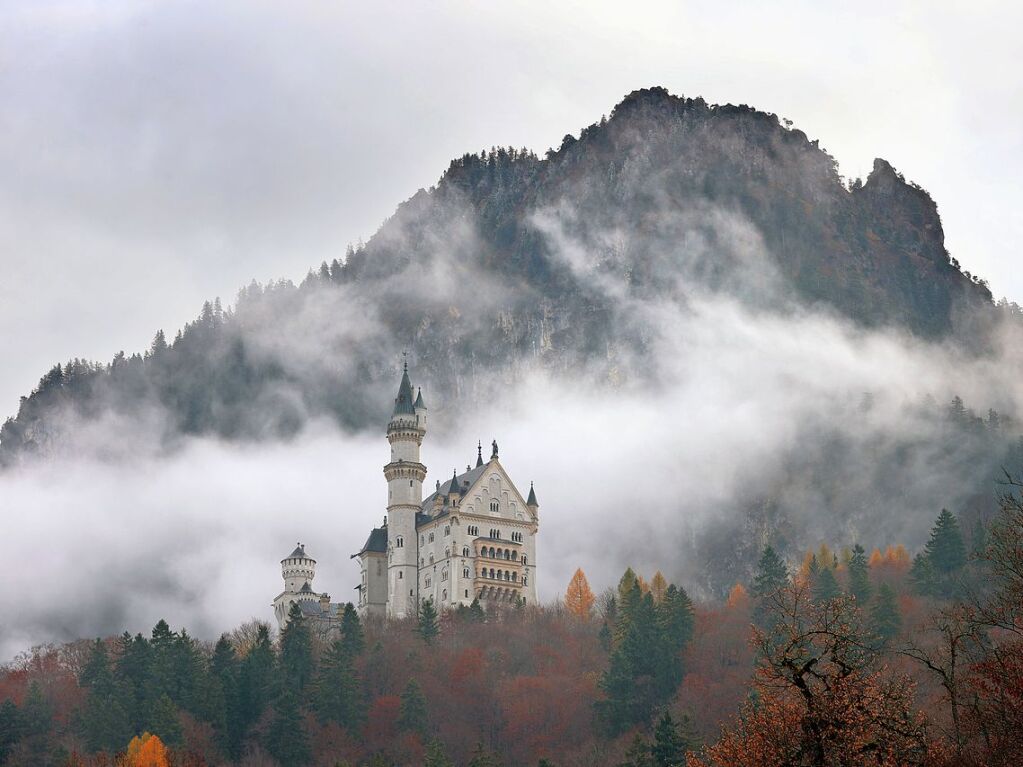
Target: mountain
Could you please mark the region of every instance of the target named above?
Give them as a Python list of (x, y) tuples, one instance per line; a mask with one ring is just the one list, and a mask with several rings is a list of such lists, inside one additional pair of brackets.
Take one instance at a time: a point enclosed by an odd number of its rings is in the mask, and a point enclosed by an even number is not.
[(727, 296), (750, 307), (785, 312), (811, 309), (846, 318), (862, 328), (892, 327), (925, 340), (976, 338), (997, 314), (984, 282), (965, 274), (944, 248), (941, 222), (933, 199), (879, 158), (866, 181), (844, 182), (831, 155), (774, 116), (745, 106), (717, 106), (652, 87), (629, 94), (610, 114), (541, 158), (526, 150), (496, 149), (455, 159), (434, 188), (417, 192), (367, 242), (295, 285), (287, 281), (244, 287), (231, 310), (212, 302), (168, 344), (160, 332), (146, 354), (119, 355), (108, 365), (75, 360), (51, 369), (0, 432), (0, 461), (9, 463), (58, 450), (70, 432), (91, 424), (123, 422), (166, 445), (183, 435), (210, 434), (242, 441), (295, 434), (309, 418), (326, 416), (352, 430), (379, 423), (386, 410), (398, 353), (406, 348), (440, 409), (477, 399), (492, 387), (515, 381), (526, 365), (567, 373), (582, 368), (612, 384), (657, 368), (650, 346), (659, 329), (645, 308), (664, 302), (682, 305), (700, 292)]

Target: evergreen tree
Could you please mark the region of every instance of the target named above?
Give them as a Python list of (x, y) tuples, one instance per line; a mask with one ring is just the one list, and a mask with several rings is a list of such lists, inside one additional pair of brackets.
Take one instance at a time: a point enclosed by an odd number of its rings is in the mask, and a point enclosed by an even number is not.
[(499, 767), (500, 763), (496, 756), (484, 748), (482, 742), (478, 742), (471, 759), (468, 764), (468, 767)]
[(417, 632), (427, 644), (432, 644), (433, 640), (439, 633), (439, 621), (437, 612), (433, 605), (432, 600), (423, 600), (419, 611)]
[(822, 566), (819, 571), (813, 585), (813, 594), (814, 600), (820, 603), (831, 600), (839, 596), (841, 592), (838, 584), (831, 566)]
[(775, 593), (788, 584), (789, 577), (787, 569), (784, 563), (771, 546), (767, 546), (758, 562), (757, 571), (752, 584), (751, 595), (754, 599), (761, 600)]
[(126, 631), (119, 640), (115, 672), (120, 687), (128, 692), (128, 697), (124, 704), (130, 716), (133, 732), (143, 732), (146, 712), (149, 706), (149, 700), (151, 652), (148, 640), (140, 632), (133, 637)]
[(280, 763), (281, 767), (304, 767), (312, 762), (312, 755), (308, 735), (305, 730), (303, 720), (296, 695), (292, 687), (286, 686), (275, 704), (275, 715), (268, 730), (265, 741), (266, 750)]
[(259, 625), (255, 642), (241, 663), (239, 679), (239, 707), (241, 717), (240, 726), (242, 734), (260, 718), (270, 701), (274, 685), (275, 671), (275, 659), (267, 625)]
[(870, 612), (869, 626), (872, 633), (880, 639), (883, 643), (887, 643), (896, 637), (901, 627), (901, 616), (899, 611), (895, 593), (888, 584), (882, 584), (879, 588)]
[(478, 597), (474, 597), (469, 607), (467, 616), (470, 622), (479, 623), (485, 623), (486, 617)]
[(244, 735), (244, 727), (240, 696), (240, 664), (234, 649), (227, 635), (222, 635), (215, 646), (209, 669), (210, 689), (207, 699), (207, 718), (217, 732), (219, 744), (224, 753), (234, 759), (239, 758)]
[(90, 656), (80, 675), (79, 684), (87, 691), (85, 703), (81, 710), (79, 724), (82, 735), (89, 750), (114, 752), (123, 747), (131, 736), (132, 725), (123, 702), (125, 690), (117, 685), (111, 666), (105, 644), (98, 638), (93, 646)]
[(925, 554), (934, 570), (940, 576), (946, 576), (961, 568), (966, 562), (966, 549), (958, 521), (954, 515), (946, 509), (942, 509), (931, 532), (930, 539), (925, 547)]
[(283, 685), (298, 694), (302, 692), (312, 677), (314, 668), (312, 649), (312, 635), (300, 607), (297, 602), (291, 605), (288, 616), (288, 621), (280, 635), (280, 678)]
[(406, 732), (413, 732), (425, 736), (428, 730), (428, 714), (426, 700), (418, 683), (415, 679), (410, 679), (401, 695), (400, 712), (398, 722), (399, 730)]
[(625, 755), (625, 761), (619, 764), (618, 767), (656, 767), (656, 763), (652, 754), (650, 745), (637, 733), (634, 737)]
[(849, 580), (849, 591), (855, 598), (858, 605), (865, 608), (871, 596), (871, 587), (867, 562), (866, 553), (862, 546), (857, 543), (853, 548), (848, 564)]
[(427, 746), (424, 758), (423, 767), (454, 767), (453, 761), (447, 757), (442, 744), (434, 738)]
[(345, 605), (341, 621), (341, 640), (345, 651), (350, 658), (354, 658), (362, 653), (365, 648), (365, 637), (359, 616), (353, 604), (350, 602)]
[(164, 693), (155, 702), (151, 709), (148, 719), (147, 731), (159, 737), (162, 742), (171, 747), (176, 747), (181, 745), (183, 741), (183, 732), (178, 709), (168, 694)]
[(937, 574), (929, 557), (923, 553), (918, 553), (914, 558), (909, 577), (915, 592), (923, 596), (935, 596), (939, 591)]
[(654, 728), (654, 741), (650, 749), (654, 764), (658, 767), (684, 767), (686, 763), (686, 751), (689, 744), (666, 709)]
[(352, 657), (345, 645), (345, 639), (341, 638), (333, 643), (323, 656), (315, 684), (313, 699), (317, 714), (321, 722), (333, 721), (351, 730), (355, 729), (362, 720), (363, 709), (361, 688), (352, 666)]
[(9, 754), (22, 737), (22, 731), (20, 713), (12, 700), (7, 699), (0, 706), (0, 765), (6, 764)]
[(51, 750), (50, 733), (53, 722), (53, 711), (52, 706), (45, 696), (38, 681), (33, 680), (30, 684), (20, 711), (20, 721), (21, 737), (26, 743), (28, 752), (35, 764), (44, 764), (50, 761), (48, 757)]

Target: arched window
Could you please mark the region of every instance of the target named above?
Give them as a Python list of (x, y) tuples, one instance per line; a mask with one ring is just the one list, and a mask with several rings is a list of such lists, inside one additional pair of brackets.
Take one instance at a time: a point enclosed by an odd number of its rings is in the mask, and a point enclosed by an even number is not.
[(403, 571), (399, 570), (398, 575), (398, 577), (399, 579), (403, 579)]
[(502, 558), (503, 554), (502, 548), (498, 548), (496, 551), (496, 556), (498, 559)]
[(524, 555), (523, 555), (521, 560), (523, 565), (526, 565), (527, 563), (527, 557)]
[(447, 601), (448, 597), (448, 593), (446, 589), (444, 589), (442, 593), (442, 597), (443, 601)]
[(503, 575), (502, 571), (501, 570), (497, 570), (497, 579), (500, 580), (502, 579)]
[(429, 556), (429, 560), (430, 564), (433, 564), (434, 562), (434, 555), (431, 553)]
[(518, 552), (516, 551), (512, 551), (512, 557), (511, 557), (513, 561), (517, 561), (518, 557)]
[(525, 575), (523, 575), (522, 582), (523, 586), (527, 585), (528, 581), (528, 577)]
[(449, 537), (450, 533), (450, 526), (446, 525), (444, 529), (444, 535)]
[(490, 503), (490, 511), (493, 513), (497, 513), (499, 510), (499, 502), (496, 500), (492, 500)]
[(495, 551), (494, 547), (490, 547), (489, 550), (489, 556), (492, 558), (496, 558), (495, 555)]
[(420, 538), (420, 545), (424, 545), (425, 544), (425, 540), (423, 535), (421, 535)]
[(512, 578), (511, 578), (513, 582), (517, 582), (517, 573), (513, 572), (512, 573)]
[(463, 568), (463, 577), (465, 578), (469, 578), (470, 576), (470, 572), (468, 567), (464, 567), (466, 568)]
[(398, 549), (399, 548), (403, 547), (404, 543), (403, 541), (403, 537), (399, 536), (396, 538), (395, 545)]
[(511, 560), (511, 551), (509, 550), (505, 550), (504, 554), (504, 558), (507, 560)]
[(451, 557), (450, 556), (450, 547), (446, 547), (445, 550), (445, 558)]
[(429, 542), (432, 543), (434, 542), (435, 538), (434, 534), (432, 531), (429, 535)]
[(462, 556), (466, 557), (470, 556), (470, 550), (468, 546), (464, 546), (462, 552)]

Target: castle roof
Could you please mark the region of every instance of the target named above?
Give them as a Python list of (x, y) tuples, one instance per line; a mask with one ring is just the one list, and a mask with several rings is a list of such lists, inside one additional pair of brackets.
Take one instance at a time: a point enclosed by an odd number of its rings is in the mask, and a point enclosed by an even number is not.
[(307, 559), (313, 559), (306, 554), (303, 544), (298, 544), (294, 551), (284, 559), (294, 559), (298, 558)]
[(423, 500), (420, 508), (425, 516), (425, 520), (421, 523), (417, 514), (417, 526), (437, 517), (430, 513), (433, 506), (434, 500), (438, 495), (443, 497), (450, 494), (451, 484), (457, 482), (461, 495), (467, 487), (471, 487), (484, 472), (487, 464), (483, 464), (461, 474), (456, 474), (449, 482), (441, 484), (440, 490), (436, 491)]
[(303, 585), (299, 591), (301, 593), (315, 593), (307, 580)]
[(341, 605), (331, 603), (325, 612), (318, 601), (313, 601), (305, 600), (297, 602), (304, 616), (310, 618), (319, 618), (331, 615), (336, 615), (340, 610)]
[(539, 505), (537, 501), (535, 492), (532, 481), (531, 483), (529, 494), (527, 500), (527, 506), (537, 506)]
[(417, 389), (417, 396), (414, 405), (414, 409), (427, 409), (424, 402), (422, 397), (421, 388)]
[(395, 399), (395, 404), (392, 417), (399, 415), (415, 415), (415, 408), (412, 387), (408, 374), (406, 362), (404, 367), (397, 397)]
[(387, 552), (387, 529), (383, 527), (372, 529), (368, 538), (361, 550), (352, 556), (353, 558), (368, 552), (383, 553)]

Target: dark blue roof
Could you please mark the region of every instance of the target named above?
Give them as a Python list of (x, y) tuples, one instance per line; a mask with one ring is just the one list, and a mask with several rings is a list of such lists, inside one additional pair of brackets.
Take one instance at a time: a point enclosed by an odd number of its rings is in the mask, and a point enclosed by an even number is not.
[(384, 553), (387, 551), (387, 541), (388, 539), (386, 527), (372, 529), (367, 541), (359, 552), (351, 557), (353, 558), (367, 552)]
[(397, 397), (395, 399), (395, 404), (392, 416), (401, 415), (415, 415), (415, 408), (412, 387), (409, 377), (406, 364), (404, 367)]
[(529, 494), (527, 500), (527, 506), (538, 506), (537, 498), (536, 497), (535, 492), (532, 481), (531, 483)]

